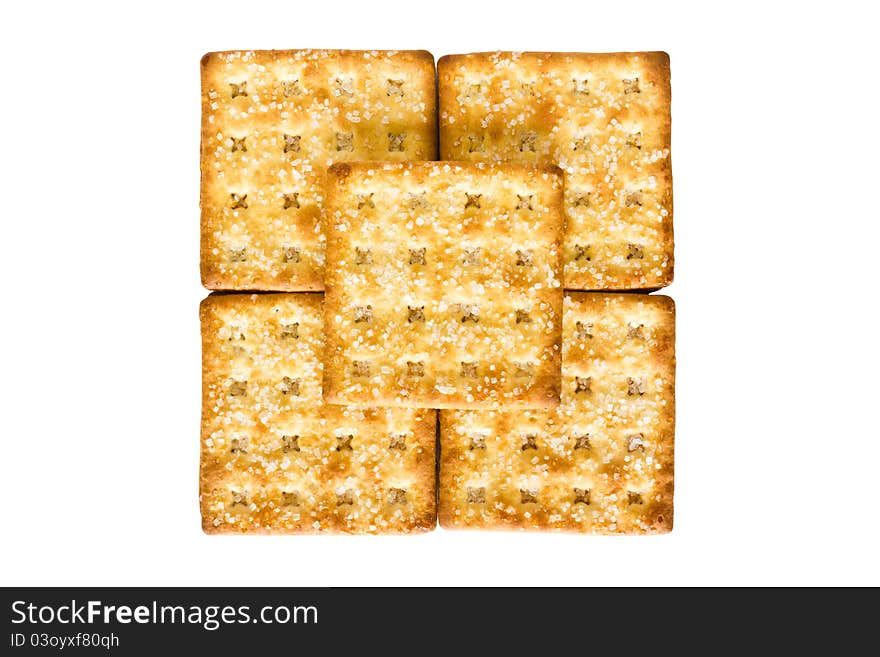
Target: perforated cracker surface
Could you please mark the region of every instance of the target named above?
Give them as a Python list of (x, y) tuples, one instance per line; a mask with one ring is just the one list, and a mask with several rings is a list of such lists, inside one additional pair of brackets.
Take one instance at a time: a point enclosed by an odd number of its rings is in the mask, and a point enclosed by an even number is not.
[(558, 405), (561, 350), (561, 274), (562, 178), (557, 168), (499, 164), (440, 163), (355, 163), (335, 166), (327, 200), (328, 259), (325, 332), (327, 336), (325, 398), (328, 402), (387, 406), (468, 407), (545, 407)]
[(565, 293), (562, 405), (551, 411), (441, 411), (440, 524), (447, 528), (554, 530), (600, 533), (640, 534), (670, 532), (673, 521), (674, 409), (674, 304), (668, 297), (640, 295)]
[(436, 125), (435, 75), (432, 55), (421, 51), (290, 50), (286, 51), (241, 51), (210, 53), (202, 59), (201, 211), (202, 215), (201, 267), (203, 284), (210, 289), (257, 290), (323, 290), (324, 238), (321, 222), (322, 186), (327, 167), (335, 162), (351, 160), (409, 160), (432, 159), (436, 156)]
[(435, 411), (419, 409), (352, 409), (324, 404), (321, 396), (322, 302), (319, 294), (211, 295), (201, 305), (203, 352), (203, 402), (200, 477), (200, 500), (203, 528), (207, 533), (301, 533), (306, 532), (405, 533), (431, 530), (435, 524)]
[(664, 52), (636, 53), (483, 53), (442, 57), (438, 63), (441, 158), (474, 161), (510, 161), (556, 163), (565, 171), (566, 181), (565, 288), (589, 290), (644, 289), (667, 286), (673, 278), (672, 189), (670, 154), (670, 87), (669, 58)]

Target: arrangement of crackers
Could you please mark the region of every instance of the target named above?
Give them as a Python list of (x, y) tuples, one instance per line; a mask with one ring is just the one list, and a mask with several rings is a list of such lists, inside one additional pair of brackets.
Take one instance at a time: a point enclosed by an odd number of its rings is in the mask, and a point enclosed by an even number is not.
[(425, 51), (288, 50), (215, 52), (202, 58), (201, 269), (203, 285), (214, 292), (201, 303), (203, 373), (200, 487), (202, 526), (206, 533), (415, 533), (443, 529), (516, 529), (608, 534), (663, 534), (673, 527), (675, 311), (671, 298), (648, 293), (672, 283), (673, 260), (669, 57), (664, 53), (481, 53), (435, 58)]

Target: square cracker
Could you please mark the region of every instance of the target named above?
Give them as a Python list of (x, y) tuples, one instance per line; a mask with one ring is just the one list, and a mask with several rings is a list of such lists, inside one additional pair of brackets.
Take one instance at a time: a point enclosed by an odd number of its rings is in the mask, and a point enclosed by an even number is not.
[(480, 408), (552, 407), (558, 404), (561, 355), (561, 284), (562, 176), (555, 166), (434, 162), (430, 163), (349, 163), (332, 167), (326, 202), (327, 234), (325, 400), (334, 403), (442, 408)]
[(666, 533), (673, 527), (674, 408), (674, 303), (669, 297), (628, 294), (566, 293), (564, 311), (562, 404), (552, 411), (441, 411), (441, 446), (439, 492), (439, 523), (446, 528), (553, 530), (608, 534)]
[(401, 533), (428, 531), (436, 525), (435, 488), (435, 411), (419, 409), (351, 409), (323, 404), (321, 397), (322, 301), (320, 294), (211, 295), (200, 306), (203, 348), (203, 397), (200, 481), (200, 501), (203, 530), (208, 533), (302, 533), (306, 532)]
[(208, 289), (297, 291), (323, 289), (324, 239), (321, 223), (322, 186), (327, 167), (335, 162), (350, 160), (415, 160), (436, 158), (436, 94), (433, 56), (423, 51), (286, 50), (214, 52), (204, 56), (201, 63), (202, 97), (201, 164), (201, 280)]
[(441, 159), (477, 161), (520, 161), (558, 164), (565, 172), (566, 233), (564, 247), (565, 289), (624, 290), (661, 288), (673, 279), (672, 186), (670, 151), (670, 71), (668, 54), (661, 52), (610, 53), (495, 53), (445, 56), (438, 61)]

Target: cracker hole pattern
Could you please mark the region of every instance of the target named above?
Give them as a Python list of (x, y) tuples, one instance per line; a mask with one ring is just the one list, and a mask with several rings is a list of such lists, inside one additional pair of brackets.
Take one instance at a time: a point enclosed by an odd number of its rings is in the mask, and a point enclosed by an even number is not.
[(533, 249), (517, 249), (516, 254), (517, 258), (516, 263), (517, 266), (521, 266), (528, 267), (533, 266), (534, 254)]
[(426, 192), (420, 192), (416, 193), (407, 193), (407, 205), (410, 210), (420, 208), (425, 210), (428, 206)]
[(532, 203), (534, 195), (521, 195), (517, 194), (517, 201), (516, 208), (518, 211), (519, 209), (532, 211), (533, 207)]
[(480, 247), (474, 247), (470, 248), (465, 248), (462, 258), (462, 264), (466, 266), (475, 266), (480, 264), (480, 259), (482, 248)]
[(572, 93), (576, 95), (589, 95), (589, 79), (587, 78), (580, 79), (574, 78), (572, 81)]
[(522, 440), (521, 451), (532, 450), (537, 450), (537, 434), (522, 434), (521, 438)]
[(485, 139), (483, 135), (468, 135), (468, 153), (485, 153), (485, 147), (484, 143)]
[(398, 488), (389, 488), (389, 492), (388, 499), (389, 504), (407, 504), (406, 489)]
[(585, 260), (588, 262), (593, 259), (590, 253), (590, 244), (574, 244), (574, 261), (577, 262), (580, 260)]
[(574, 450), (591, 450), (590, 433), (586, 433), (576, 436), (575, 439)]
[(295, 153), (299, 153), (301, 148), (300, 144), (301, 140), (301, 135), (295, 135), (283, 134), (284, 142), (284, 147), (283, 152), (286, 153), (294, 152)]
[(643, 335), (644, 324), (640, 324), (636, 325), (632, 324), (629, 324), (627, 330), (627, 339), (634, 340), (644, 340), (645, 338), (644, 333)]
[(246, 137), (239, 138), (231, 137), (231, 152), (247, 152), (246, 141)]
[(298, 492), (294, 491), (282, 491), (282, 506), (286, 507), (291, 506), (297, 507), (300, 506), (300, 498)]
[(232, 380), (229, 385), (229, 395), (233, 397), (242, 397), (247, 395), (247, 386), (248, 382), (245, 380)]
[(404, 79), (389, 79), (386, 80), (386, 95), (390, 97), (404, 97), (404, 92), (403, 87), (404, 83)]
[(424, 362), (420, 361), (406, 361), (407, 371), (407, 376), (416, 377), (424, 377)]
[(409, 265), (426, 265), (426, 247), (422, 247), (415, 249), (409, 249)]
[(628, 243), (628, 253), (626, 258), (627, 260), (636, 259), (644, 259), (644, 252), (641, 246), (633, 243)]
[(249, 442), (248, 438), (245, 437), (241, 438), (235, 438), (231, 439), (230, 444), (230, 453), (237, 454), (244, 454), (248, 453)]
[(364, 306), (354, 306), (354, 323), (372, 322), (373, 318), (372, 305), (368, 305)]
[(424, 305), (419, 306), (407, 306), (408, 312), (408, 317), (407, 321), (410, 323), (421, 322), (425, 322)]
[(473, 99), (481, 97), (483, 92), (482, 85), (479, 83), (472, 83), (466, 86), (465, 92), (465, 96), (469, 99)]
[(591, 393), (592, 377), (580, 377), (576, 376), (575, 387), (575, 393)]
[(641, 396), (645, 394), (646, 388), (646, 382), (644, 378), (640, 377), (628, 377), (627, 382), (627, 392), (628, 396)]
[(336, 96), (350, 98), (354, 96), (354, 84), (352, 78), (335, 78), (333, 84), (333, 91)]
[(301, 256), (302, 252), (301, 247), (297, 246), (287, 246), (283, 248), (282, 255), (284, 263), (299, 263), (301, 260)]
[(468, 450), (472, 451), (476, 449), (482, 450), (486, 449), (485, 441), (485, 437), (481, 434), (477, 433), (470, 433), (469, 439)]
[(462, 312), (461, 321), (463, 323), (469, 322), (479, 323), (479, 306), (475, 304), (461, 304), (461, 314)]
[(531, 131), (523, 134), (520, 139), (519, 146), (519, 152), (536, 152), (537, 144), (537, 138), (538, 136), (536, 132)]
[(628, 491), (627, 494), (627, 501), (629, 505), (644, 505), (642, 494), (640, 492)]
[(242, 96), (248, 96), (247, 87), (247, 81), (243, 81), (239, 83), (229, 83), (230, 89), (231, 97), (234, 98)]
[(296, 452), (300, 451), (299, 441), (300, 437), (299, 435), (281, 435), (282, 445), (282, 453)]
[(461, 368), (460, 372), (460, 376), (464, 378), (477, 378), (477, 362), (460, 361)]
[(593, 323), (589, 322), (577, 321), (576, 324), (575, 338), (579, 341), (593, 338)]
[(638, 190), (626, 192), (624, 198), (624, 206), (628, 208), (633, 207), (641, 207), (643, 203), (642, 191)]
[(514, 362), (515, 369), (514, 374), (514, 378), (530, 378), (534, 376), (535, 365), (531, 362)]
[(353, 434), (344, 434), (336, 437), (337, 443), (336, 450), (337, 452), (346, 451), (353, 451), (352, 443), (354, 436)]
[(631, 434), (626, 437), (627, 445), (627, 451), (632, 452), (639, 451), (644, 452), (645, 450), (644, 433), (634, 433), (636, 434)]
[(349, 506), (354, 505), (354, 499), (355, 497), (353, 489), (347, 489), (342, 492), (336, 494), (337, 500), (336, 502), (337, 506)]
[(641, 150), (642, 146), (642, 131), (631, 133), (627, 136), (625, 143), (626, 147), (632, 147)]
[(574, 494), (574, 504), (581, 504), (590, 505), (590, 501), (591, 489), (575, 487), (573, 488)]
[(337, 132), (335, 136), (336, 138), (336, 151), (340, 152), (344, 151), (353, 152), (354, 148), (353, 143), (353, 133), (341, 133)]
[(299, 322), (294, 323), (284, 324), (281, 325), (281, 331), (280, 335), (282, 339), (299, 339)]
[(407, 132), (399, 133), (392, 133), (388, 132), (388, 138), (389, 142), (388, 147), (388, 152), (401, 152), (405, 151), (405, 141), (407, 136)]
[(244, 262), (247, 260), (245, 247), (238, 248), (229, 248), (229, 258), (230, 262)]
[(572, 145), (572, 151), (580, 151), (582, 152), (588, 150), (589, 144), (589, 137), (583, 136), (576, 138)]
[(282, 380), (279, 389), (283, 395), (300, 396), (300, 380), (286, 376)]
[(234, 490), (234, 489), (230, 491), (232, 501), (231, 504), (232, 507), (239, 506), (244, 506), (246, 507), (250, 505), (248, 491), (244, 490)]
[(406, 434), (398, 434), (392, 433), (390, 435), (389, 450), (405, 451), (407, 447), (406, 444)]
[(243, 194), (237, 193), (230, 193), (231, 204), (230, 206), (232, 210), (239, 209), (246, 209), (249, 207), (247, 201), (247, 193)]
[(481, 208), (480, 201), (482, 194), (476, 193), (466, 193), (466, 198), (465, 209), (473, 207), (478, 209)]
[(522, 309), (516, 309), (515, 314), (516, 312), (515, 319), (516, 324), (527, 323), (532, 323), (532, 319), (530, 315), (528, 310)]
[(639, 80), (638, 76), (633, 78), (623, 78), (624, 94), (640, 93), (641, 91), (639, 85)]
[[(230, 335), (227, 342), (231, 342), (235, 339), (240, 340), (245, 340), (244, 334), (236, 327), (231, 327), (230, 330), (231, 331), (237, 332), (237, 335)], [(233, 347), (233, 351), (238, 354), (243, 354), (248, 352), (247, 348), (243, 345), (236, 345)]]
[(293, 80), (288, 80), (282, 81), (282, 94), (287, 98), (302, 95), (303, 91), (300, 85), (299, 79), (295, 79)]
[(467, 495), (467, 502), (470, 504), (485, 504), (485, 487), (467, 487), (466, 493)]
[(364, 193), (362, 194), (356, 194), (357, 205), (357, 209), (370, 208), (375, 208), (375, 204), (373, 199), (374, 193)]
[(523, 504), (537, 503), (538, 490), (534, 489), (524, 488), (520, 488), (520, 503)]
[(283, 209), (295, 208), (298, 209), (300, 208), (299, 193), (293, 192), (295, 193), (283, 193)]
[(371, 249), (367, 248), (355, 247), (355, 265), (372, 265), (373, 263)]
[(590, 208), (590, 200), (588, 192), (583, 192), (575, 195), (575, 198), (573, 204), (574, 207), (583, 207)]
[(359, 360), (355, 360), (352, 364), (352, 375), (355, 377), (370, 377), (370, 361)]

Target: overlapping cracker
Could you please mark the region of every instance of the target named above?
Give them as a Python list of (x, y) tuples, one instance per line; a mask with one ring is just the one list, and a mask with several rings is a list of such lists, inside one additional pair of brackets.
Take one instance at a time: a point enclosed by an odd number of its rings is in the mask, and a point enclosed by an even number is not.
[(334, 166), (326, 195), (327, 233), (325, 400), (333, 403), (444, 408), (487, 408), (550, 407), (558, 405), (561, 350), (561, 284), (562, 176), (556, 167), (503, 164), (432, 163), (353, 163)]
[(563, 337), (563, 389), (561, 406), (551, 411), (441, 411), (440, 525), (447, 528), (551, 530), (625, 534), (670, 532), (673, 523), (674, 399), (674, 305), (670, 297), (600, 293), (566, 293)]
[(322, 301), (320, 294), (212, 295), (203, 301), (200, 310), (203, 346), (203, 394), (200, 499), (203, 527), (207, 533), (302, 533), (306, 532), (403, 533), (433, 530), (436, 522), (435, 493), (435, 411), (420, 409), (353, 409), (323, 404), (321, 395)]
[(433, 57), (425, 51), (288, 50), (284, 51), (240, 51), (209, 53), (202, 59), (201, 214), (201, 269), (203, 285), (211, 289), (254, 290), (323, 290), (324, 242), (320, 210), (326, 168), (335, 162), (351, 160), (428, 160), (436, 157), (436, 95)]
[(566, 235), (564, 249), (565, 289), (620, 290), (659, 288), (671, 283), (673, 275), (672, 187), (670, 151), (670, 74), (668, 54), (660, 52), (634, 53), (482, 53), (441, 57), (438, 63), (440, 120), (440, 151), (442, 159), (476, 161), (514, 161), (558, 164), (565, 172)]

